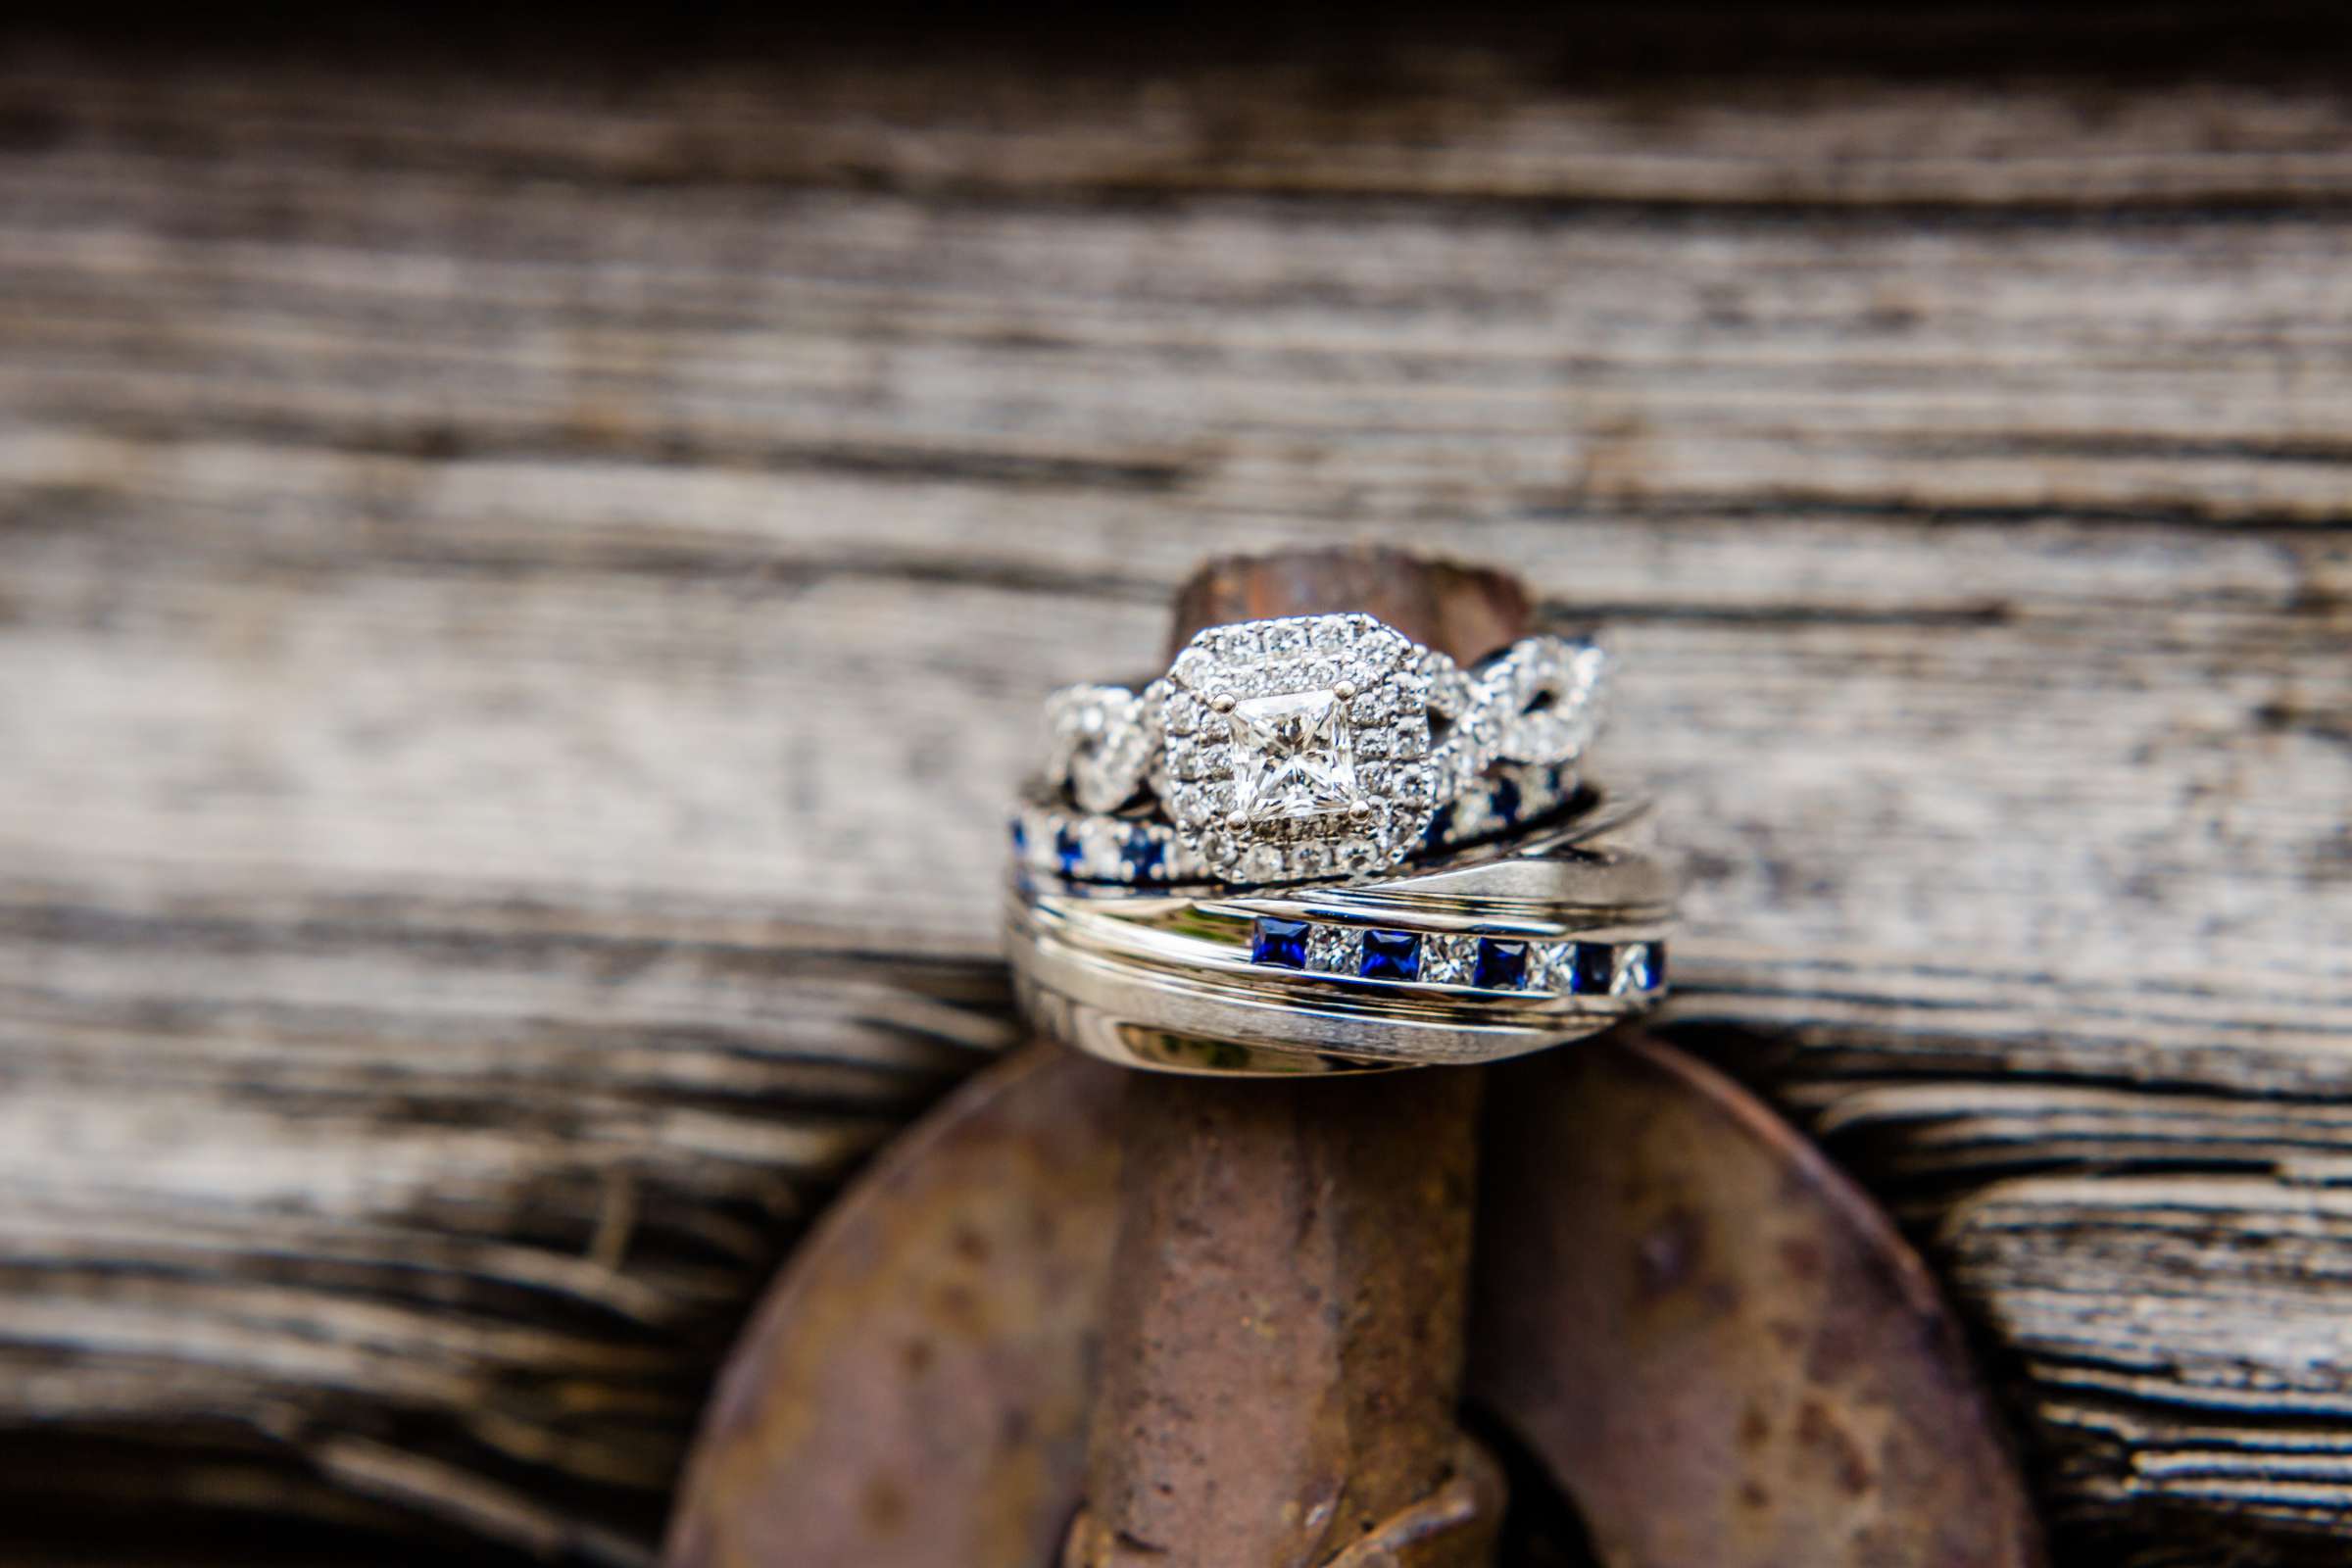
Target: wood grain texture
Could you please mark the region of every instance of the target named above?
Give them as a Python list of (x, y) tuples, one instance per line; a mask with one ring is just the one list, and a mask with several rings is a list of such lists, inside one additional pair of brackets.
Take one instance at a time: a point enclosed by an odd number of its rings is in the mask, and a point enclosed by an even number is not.
[(2018, 1392), (2054, 1510), (2081, 1537), (2155, 1563), (2217, 1541), (2261, 1563), (2352, 1531), (2352, 1350), (2345, 1343), (2352, 955), (2352, 101), (2289, 33), (2137, 11), (2130, 33), (1993, 16), (1771, 30), (1684, 15), (1510, 31), (1271, 40), (1237, 56), (1170, 42), (629, 50), (118, 50), (29, 34), (0, 46), (0, 1493), (154, 1496), (592, 1560), (638, 1560), (712, 1356), (798, 1220), (857, 1157), (1004, 1037), (994, 932), (1000, 812), (1049, 685), (1149, 667), (1169, 591), (1203, 553), (1285, 541), (1412, 540), (1509, 564), (1611, 626), (1626, 664), (1616, 766), (1659, 780), (1692, 874), (1675, 1027), (1771, 1088), (1925, 1238)]

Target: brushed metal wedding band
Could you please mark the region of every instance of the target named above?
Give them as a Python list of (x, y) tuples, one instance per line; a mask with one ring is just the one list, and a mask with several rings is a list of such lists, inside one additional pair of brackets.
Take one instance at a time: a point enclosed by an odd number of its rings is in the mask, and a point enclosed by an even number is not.
[(1171, 892), (1085, 887), (1016, 872), (1010, 896), (1008, 946), (1021, 1004), (1040, 1030), (1098, 1056), (1131, 1067), (1181, 1073), (1295, 1075), (1494, 1061), (1592, 1034), (1653, 1005), (1663, 990), (1672, 882), (1657, 860), (1620, 842), (1643, 813), (1603, 800), (1580, 816), (1508, 843), (1486, 846), (1408, 876), (1369, 883)]

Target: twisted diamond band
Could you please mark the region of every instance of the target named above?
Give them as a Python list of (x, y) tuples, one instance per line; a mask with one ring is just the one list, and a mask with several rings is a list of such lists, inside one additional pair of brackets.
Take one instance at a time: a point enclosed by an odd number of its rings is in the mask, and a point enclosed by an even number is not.
[[(1654, 1005), (1663, 993), (1670, 878), (1629, 842), (1642, 809), (1592, 786), (1581, 769), (1603, 716), (1609, 657), (1591, 640), (1533, 634), (1465, 663), (1364, 612), (1343, 612), (1210, 624), (1189, 637), (1160, 677), (1139, 685), (1073, 685), (1048, 700), (1049, 756), (1014, 809), (1006, 943), (1023, 1010), (1046, 1033), (1123, 1065), (1182, 1073), (1330, 1073), (1498, 1059), (1595, 1032)], [(1527, 625), (1524, 592), (1506, 584), (1494, 619), (1449, 621), (1407, 602), (1406, 616), (1463, 653)]]
[[(1239, 884), (1343, 877), (1351, 869), (1327, 844), (1306, 840), (1279, 860), (1272, 846), (1254, 845), (1246, 850), (1227, 875), (1219, 876), (1165, 816), (1134, 807), (1120, 811), (1089, 811), (1071, 806), (1068, 793), (1040, 776), (1024, 787), (1007, 824), (1015, 865), (1039, 877), (1070, 882), (1154, 887), (1221, 881)], [(1577, 808), (1580, 788), (1574, 769), (1566, 765), (1501, 762), (1472, 780), (1457, 797), (1434, 810), (1414, 858), (1478, 844)]]

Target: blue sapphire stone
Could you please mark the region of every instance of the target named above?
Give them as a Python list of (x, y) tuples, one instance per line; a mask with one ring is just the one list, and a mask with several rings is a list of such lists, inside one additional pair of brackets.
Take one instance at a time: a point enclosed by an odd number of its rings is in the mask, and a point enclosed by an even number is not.
[(1515, 781), (1505, 777), (1495, 780), (1491, 793), (1492, 810), (1505, 827), (1515, 825), (1522, 807), (1521, 793)]
[(1421, 966), (1420, 936), (1411, 932), (1372, 929), (1364, 932), (1358, 975), (1368, 978), (1413, 981), (1419, 979)]
[(1252, 937), (1252, 961), (1256, 963), (1302, 969), (1306, 963), (1306, 943), (1309, 926), (1305, 921), (1259, 917), (1254, 921)]
[(1156, 881), (1164, 876), (1165, 844), (1140, 826), (1132, 829), (1122, 844), (1121, 857), (1125, 865), (1136, 881)]
[(1067, 827), (1057, 832), (1055, 840), (1055, 854), (1062, 876), (1074, 878), (1078, 876), (1083, 864), (1083, 850), (1075, 833)]
[(1610, 989), (1613, 973), (1613, 950), (1608, 944), (1577, 943), (1567, 971), (1568, 991), (1572, 994), (1606, 994)]
[(1027, 847), (1027, 837), (1025, 821), (1020, 817), (1014, 816), (1008, 822), (1011, 844), (1016, 855), (1025, 854)]
[(1484, 989), (1510, 990), (1523, 988), (1526, 976), (1528, 952), (1526, 943), (1481, 939), (1474, 966), (1473, 984)]

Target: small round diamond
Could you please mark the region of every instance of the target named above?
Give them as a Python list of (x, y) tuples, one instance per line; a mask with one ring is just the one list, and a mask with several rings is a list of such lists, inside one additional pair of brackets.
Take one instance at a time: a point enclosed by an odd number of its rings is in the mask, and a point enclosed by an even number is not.
[(1217, 628), (1208, 634), (1208, 646), (1215, 657), (1228, 662), (1253, 660), (1262, 656), (1263, 648), (1260, 629), (1254, 622)]
[(1083, 852), (1080, 873), (1090, 880), (1122, 880), (1125, 868), (1123, 854), (1123, 834), (1119, 824), (1109, 819), (1096, 817), (1083, 822), (1080, 833)]
[(1178, 838), (1168, 843), (1163, 874), (1164, 880), (1173, 883), (1186, 883), (1204, 879), (1208, 874), (1207, 863), (1199, 853)]
[(1453, 827), (1456, 833), (1467, 839), (1483, 838), (1494, 829), (1495, 822), (1485, 791), (1473, 788), (1454, 802)]

